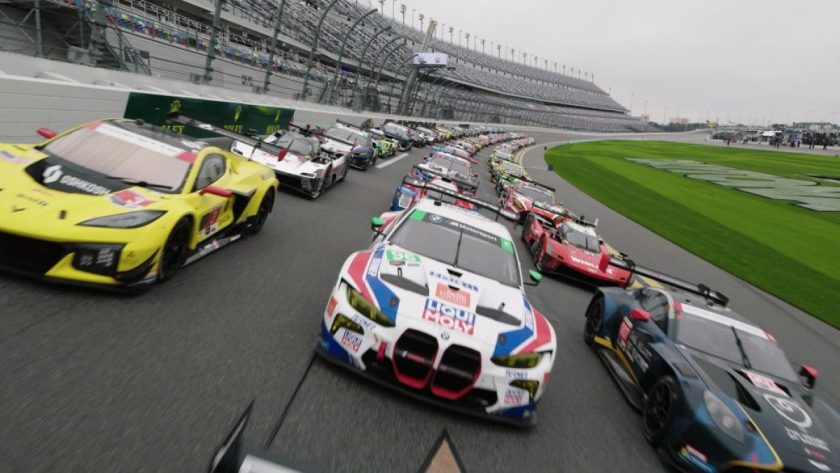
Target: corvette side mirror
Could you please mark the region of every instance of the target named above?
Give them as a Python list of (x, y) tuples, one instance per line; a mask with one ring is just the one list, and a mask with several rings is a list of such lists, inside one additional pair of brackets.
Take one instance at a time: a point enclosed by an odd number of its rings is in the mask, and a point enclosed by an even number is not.
[(803, 381), (803, 385), (810, 389), (814, 388), (818, 375), (818, 370), (810, 365), (802, 364), (800, 368), (799, 374)]
[(532, 286), (538, 286), (540, 283), (542, 279), (542, 274), (537, 271), (533, 270), (529, 270), (529, 276), (532, 282), (528, 283), (525, 283), (525, 285)]
[(52, 139), (53, 138), (59, 134), (57, 132), (51, 129), (43, 127), (36, 129), (37, 133), (44, 138), (48, 139)]

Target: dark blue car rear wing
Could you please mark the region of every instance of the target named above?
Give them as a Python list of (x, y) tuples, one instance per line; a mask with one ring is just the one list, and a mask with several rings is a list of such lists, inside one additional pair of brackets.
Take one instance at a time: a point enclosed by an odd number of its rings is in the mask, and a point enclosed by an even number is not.
[[(599, 270), (604, 271), (609, 265), (629, 271), (632, 275), (637, 274), (674, 287), (703, 297), (707, 300), (722, 306), (726, 306), (729, 301), (728, 296), (701, 283), (697, 284), (686, 281), (673, 276), (667, 275), (655, 270), (636, 265), (634, 261), (627, 257), (617, 258), (606, 253), (603, 253), (599, 265)], [(628, 278), (628, 283), (633, 279)]]

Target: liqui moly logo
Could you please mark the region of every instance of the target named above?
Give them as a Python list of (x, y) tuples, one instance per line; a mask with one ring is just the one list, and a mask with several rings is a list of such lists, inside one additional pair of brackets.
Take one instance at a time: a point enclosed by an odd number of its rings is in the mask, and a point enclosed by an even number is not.
[(435, 323), (445, 328), (470, 335), (474, 335), (474, 329), (476, 314), (464, 309), (453, 307), (439, 301), (429, 299), (426, 303), (423, 314), (423, 319), (427, 321)]

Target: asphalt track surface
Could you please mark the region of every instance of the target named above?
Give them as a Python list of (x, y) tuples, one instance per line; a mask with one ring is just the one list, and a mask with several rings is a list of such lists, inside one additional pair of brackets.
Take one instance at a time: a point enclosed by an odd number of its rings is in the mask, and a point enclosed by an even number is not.
[[(246, 441), (261, 446), (277, 429), (269, 450), (322, 471), (357, 472), (416, 472), (443, 429), (447, 428), (468, 471), (665, 471), (658, 458), (640, 434), (640, 418), (626, 403), (598, 358), (582, 342), (583, 315), (592, 289), (547, 277), (539, 287), (527, 289), (532, 303), (547, 316), (556, 329), (559, 351), (551, 384), (538, 410), (539, 425), (523, 430), (465, 417), (397, 395), (311, 356), (326, 300), (342, 263), (351, 252), (366, 247), (370, 241), (369, 218), (386, 210), (398, 182), (426, 150), (383, 168), (350, 173), (347, 180), (315, 201), (283, 192), (261, 235), (241, 241), (183, 270), (175, 279), (138, 296), (124, 296), (45, 284), (0, 273), (0, 472), (131, 471), (204, 471), (215, 448), (249, 400), (257, 400)], [(586, 196), (545, 169), (541, 144), (582, 138), (571, 133), (534, 134), (540, 145), (523, 157), (536, 180), (554, 183), (563, 202), (576, 212), (600, 219), (600, 231), (611, 244), (633, 256), (639, 263), (711, 285), (731, 296), (733, 307), (752, 317), (778, 338), (792, 359), (810, 362), (822, 371), (818, 390), (836, 406), (840, 397), (840, 333), (664, 240)], [(515, 238), (524, 271), (533, 265), (519, 238)], [(483, 165), (482, 196), (494, 197)]]

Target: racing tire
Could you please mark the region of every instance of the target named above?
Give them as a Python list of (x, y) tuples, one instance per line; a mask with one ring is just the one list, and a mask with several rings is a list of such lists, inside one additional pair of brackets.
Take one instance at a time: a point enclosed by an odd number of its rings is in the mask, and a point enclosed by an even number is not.
[(642, 412), (643, 433), (647, 441), (654, 446), (658, 446), (667, 434), (670, 429), (675, 413), (679, 394), (676, 380), (670, 375), (664, 377), (652, 386), (647, 395)]
[(176, 223), (166, 240), (161, 252), (158, 281), (166, 281), (172, 279), (183, 266), (186, 261), (189, 250), (190, 222), (187, 218), (183, 218)]
[(584, 327), (583, 336), (585, 343), (591, 347), (595, 347), (595, 338), (599, 331), (603, 322), (603, 312), (604, 302), (603, 297), (597, 297), (590, 302), (585, 314), (586, 322)]
[[(349, 169), (349, 160), (347, 164), (345, 164), (345, 165), (341, 175), (337, 180), (343, 182), (345, 179), (348, 173)], [(335, 184), (335, 183), (336, 182), (332, 183)]]
[[(324, 178), (318, 183), (317, 189), (313, 190), (310, 195), (310, 199), (315, 199), (324, 193), (331, 184), (330, 180), (332, 178), (331, 174), (332, 170), (332, 166), (327, 168), (324, 174)], [(330, 184), (327, 183), (330, 182)]]
[(250, 228), (250, 235), (256, 235), (261, 231), (269, 215), (273, 209), (275, 198), (274, 191), (269, 188), (260, 203), (257, 213), (254, 218), (254, 221)]
[(532, 251), (534, 259), (534, 263), (535, 267), (538, 271), (543, 272), (542, 257), (543, 259), (543, 248), (544, 246), (542, 237), (541, 239), (536, 240), (532, 246)]

